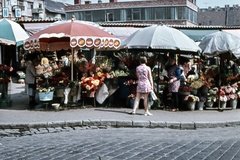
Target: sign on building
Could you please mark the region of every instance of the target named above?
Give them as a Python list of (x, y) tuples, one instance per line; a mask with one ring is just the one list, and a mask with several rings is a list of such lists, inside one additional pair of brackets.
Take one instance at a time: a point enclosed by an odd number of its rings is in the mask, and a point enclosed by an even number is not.
[(15, 8), (15, 16), (16, 18), (20, 18), (21, 16), (21, 9), (17, 8), (16, 10)]
[(8, 8), (3, 8), (2, 12), (4, 12), (2, 14), (4, 18), (8, 17), (9, 16), (9, 12)]

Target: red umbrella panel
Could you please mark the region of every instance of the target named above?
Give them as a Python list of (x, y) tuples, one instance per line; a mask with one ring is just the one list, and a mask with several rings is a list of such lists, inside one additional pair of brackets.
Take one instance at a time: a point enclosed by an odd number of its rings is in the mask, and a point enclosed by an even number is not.
[(99, 48), (103, 47), (108, 48), (118, 48), (120, 45), (120, 40), (110, 33), (104, 30), (104, 29), (97, 25), (91, 22), (81, 21), (75, 20), (77, 21), (66, 21), (56, 22), (51, 25), (48, 27), (42, 30), (30, 37), (26, 40), (24, 46), (26, 50), (31, 50), (35, 49), (40, 50), (46, 50), (51, 51), (64, 49), (65, 50), (77, 47), (84, 48)]

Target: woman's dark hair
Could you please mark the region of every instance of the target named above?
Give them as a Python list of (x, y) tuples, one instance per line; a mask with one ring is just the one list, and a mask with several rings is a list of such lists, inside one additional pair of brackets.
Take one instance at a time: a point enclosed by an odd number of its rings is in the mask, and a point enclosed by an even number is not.
[(146, 63), (147, 63), (147, 58), (145, 56), (141, 56), (140, 58), (140, 62), (141, 64)]

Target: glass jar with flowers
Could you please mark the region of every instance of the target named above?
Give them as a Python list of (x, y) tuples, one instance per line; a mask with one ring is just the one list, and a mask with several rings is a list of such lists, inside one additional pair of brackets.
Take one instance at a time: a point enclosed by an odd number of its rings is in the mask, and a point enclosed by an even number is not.
[(185, 97), (184, 100), (186, 107), (186, 109), (191, 111), (195, 110), (195, 106), (197, 101), (199, 101), (199, 97), (193, 95), (189, 95)]

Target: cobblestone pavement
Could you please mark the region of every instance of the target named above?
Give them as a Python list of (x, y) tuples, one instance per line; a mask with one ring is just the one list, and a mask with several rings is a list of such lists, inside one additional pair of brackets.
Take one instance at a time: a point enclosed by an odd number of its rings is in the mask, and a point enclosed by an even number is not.
[(3, 160), (129, 160), (209, 160), (240, 160), (240, 141), (239, 137), (240, 127), (229, 127), (227, 128), (210, 128), (195, 130), (177, 130), (165, 128), (166, 129), (157, 128), (153, 129), (145, 128), (127, 128), (91, 129), (86, 129), (78, 128), (72, 129), (68, 128), (58, 132), (45, 134), (43, 133), (30, 136), (27, 135), (19, 137), (5, 137), (0, 139), (0, 159)]

